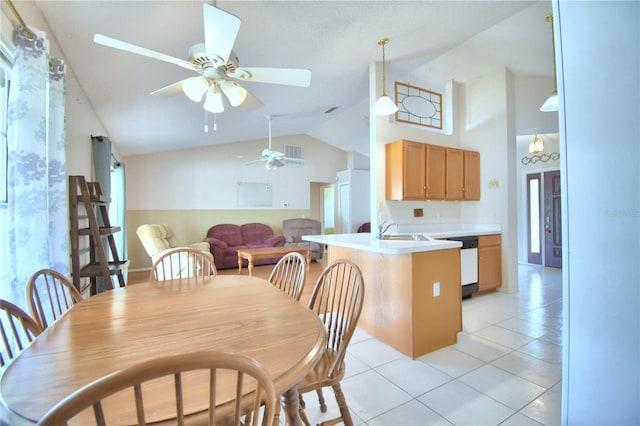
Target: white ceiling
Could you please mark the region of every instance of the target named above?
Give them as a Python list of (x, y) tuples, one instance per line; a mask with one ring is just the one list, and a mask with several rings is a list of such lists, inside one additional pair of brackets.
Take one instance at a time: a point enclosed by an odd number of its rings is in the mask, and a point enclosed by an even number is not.
[[(217, 131), (213, 131), (213, 115), (209, 114), (209, 133), (204, 133), (205, 110), (181, 93), (170, 95), (149, 95), (153, 91), (196, 74), (177, 66), (92, 43), (93, 35), (98, 33), (185, 60), (192, 45), (203, 41), (202, 2), (189, 0), (171, 1), (36, 1), (86, 95), (122, 156), (266, 138), (267, 132), (266, 115), (274, 115), (272, 136), (303, 134), (312, 136), (332, 134), (336, 137), (320, 139), (348, 151), (368, 153), (368, 80), (370, 63), (381, 59), (381, 50), (376, 41), (384, 37), (392, 39), (385, 50), (389, 71), (406, 69), (429, 74), (431, 81), (467, 80), (500, 67), (507, 67), (517, 74), (553, 76), (551, 28), (544, 18), (552, 9), (548, 1), (219, 1), (216, 6), (239, 17), (242, 22), (234, 47), (242, 66), (308, 68), (312, 71), (311, 87), (305, 88), (247, 82), (242, 84), (264, 103), (263, 107), (253, 110), (228, 106), (225, 112), (217, 115)], [(339, 108), (330, 114), (322, 113), (332, 107)]]

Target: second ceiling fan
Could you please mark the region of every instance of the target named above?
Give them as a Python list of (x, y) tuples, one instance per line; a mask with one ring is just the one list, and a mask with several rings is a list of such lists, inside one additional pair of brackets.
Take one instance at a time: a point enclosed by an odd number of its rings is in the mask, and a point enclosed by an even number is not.
[(239, 18), (212, 5), (203, 3), (204, 29), (204, 42), (192, 46), (189, 51), (189, 60), (180, 59), (99, 34), (95, 34), (93, 41), (103, 45), (174, 64), (186, 69), (194, 71), (200, 75), (184, 79), (151, 93), (171, 91), (180, 87), (188, 97), (196, 103), (205, 98), (203, 108), (210, 112), (219, 113), (224, 111), (223, 92), (233, 107), (243, 104), (249, 92), (235, 80), (277, 84), (305, 87), (310, 85), (311, 72), (307, 69), (279, 68), (240, 67), (237, 57), (232, 50), (241, 22)]

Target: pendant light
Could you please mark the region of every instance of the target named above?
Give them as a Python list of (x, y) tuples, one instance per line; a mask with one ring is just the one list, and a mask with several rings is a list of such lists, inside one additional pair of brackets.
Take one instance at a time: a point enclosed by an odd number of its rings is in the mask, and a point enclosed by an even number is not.
[(543, 141), (538, 138), (536, 134), (534, 140), (530, 142), (529, 147), (529, 153), (532, 154), (539, 154), (543, 153), (544, 149), (544, 145)]
[(385, 45), (390, 41), (387, 37), (378, 41), (378, 45), (382, 46), (382, 71), (383, 81), (382, 92), (382, 96), (377, 100), (372, 109), (372, 113), (376, 115), (382, 115), (380, 116), (389, 115), (395, 113), (398, 109), (394, 102), (387, 96), (386, 91), (386, 82), (385, 59)]
[(558, 104), (557, 85), (556, 74), (555, 51), (555, 40), (553, 26), (553, 14), (549, 14), (546, 18), (547, 22), (551, 23), (552, 33), (553, 58), (554, 82), (554, 89), (551, 94), (540, 108), (540, 111), (545, 112), (549, 112), (558, 111)]

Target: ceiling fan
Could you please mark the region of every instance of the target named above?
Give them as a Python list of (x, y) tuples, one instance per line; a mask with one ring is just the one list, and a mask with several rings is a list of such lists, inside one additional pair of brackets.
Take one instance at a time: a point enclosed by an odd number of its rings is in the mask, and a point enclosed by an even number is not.
[(266, 116), (269, 124), (268, 147), (263, 150), (261, 154), (261, 158), (246, 163), (247, 165), (252, 164), (259, 162), (265, 162), (265, 168), (270, 170), (282, 167), (285, 165), (284, 161), (286, 158), (284, 153), (272, 149), (271, 130), (271, 124), (272, 116)]
[(167, 62), (198, 73), (198, 76), (190, 77), (157, 90), (151, 93), (170, 92), (180, 88), (193, 102), (199, 102), (205, 97), (203, 108), (210, 112), (219, 113), (224, 111), (222, 92), (226, 96), (230, 104), (235, 107), (243, 103), (249, 94), (248, 90), (232, 79), (238, 80), (306, 87), (310, 85), (311, 72), (307, 69), (240, 67), (237, 56), (232, 50), (241, 22), (239, 18), (204, 2), (203, 9), (205, 41), (191, 47), (189, 51), (189, 60), (183, 60), (96, 33), (93, 41), (99, 44)]

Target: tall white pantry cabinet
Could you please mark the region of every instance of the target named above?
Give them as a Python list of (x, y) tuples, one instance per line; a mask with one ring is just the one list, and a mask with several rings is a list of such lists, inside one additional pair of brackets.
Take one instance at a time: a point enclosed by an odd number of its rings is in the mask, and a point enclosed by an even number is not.
[(339, 227), (336, 231), (338, 233), (355, 233), (360, 225), (370, 221), (370, 170), (349, 169), (337, 173), (337, 178), (336, 187), (338, 223)]

